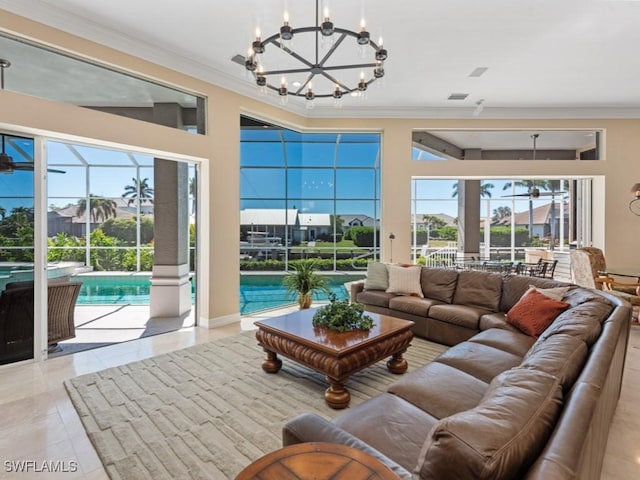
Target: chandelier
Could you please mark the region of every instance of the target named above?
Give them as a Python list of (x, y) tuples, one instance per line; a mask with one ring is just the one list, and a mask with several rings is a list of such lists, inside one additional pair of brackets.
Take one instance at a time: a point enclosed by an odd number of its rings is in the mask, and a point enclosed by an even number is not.
[[(383, 46), (381, 37), (378, 44), (372, 41), (363, 21), (358, 32), (347, 29), (336, 27), (332, 21), (326, 7), (320, 21), (319, 0), (315, 0), (315, 26), (294, 27), (290, 24), (288, 13), (284, 13), (284, 21), (279, 31), (263, 39), (258, 29), (246, 57), (237, 56), (233, 59), (239, 63), (243, 62), (247, 71), (251, 73), (258, 87), (264, 92), (271, 90), (277, 92), (282, 103), (286, 103), (288, 96), (302, 97), (309, 101), (319, 98), (333, 98), (337, 105), (344, 94), (362, 96), (370, 84), (384, 76), (384, 62), (389, 54)], [(350, 37), (356, 40), (354, 45), (363, 57), (360, 63), (343, 63), (345, 57), (349, 58), (349, 43), (342, 43)], [(279, 68), (265, 69), (264, 65), (270, 62), (276, 63), (278, 54), (283, 65)], [(316, 76), (321, 77), (322, 82), (313, 83)], [(351, 56), (357, 57), (356, 48), (354, 48)], [(322, 90), (316, 87), (319, 83), (323, 84)], [(313, 101), (306, 105), (311, 108)], [(297, 77), (298, 81), (292, 81), (293, 77)]]

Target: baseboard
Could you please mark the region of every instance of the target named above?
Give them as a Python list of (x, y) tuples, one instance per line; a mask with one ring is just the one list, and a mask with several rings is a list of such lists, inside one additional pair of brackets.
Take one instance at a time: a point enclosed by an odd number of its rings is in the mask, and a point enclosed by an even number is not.
[(226, 315), (214, 318), (210, 318), (200, 317), (197, 326), (210, 329), (220, 327), (234, 323), (240, 322), (240, 313), (233, 313), (235, 314)]

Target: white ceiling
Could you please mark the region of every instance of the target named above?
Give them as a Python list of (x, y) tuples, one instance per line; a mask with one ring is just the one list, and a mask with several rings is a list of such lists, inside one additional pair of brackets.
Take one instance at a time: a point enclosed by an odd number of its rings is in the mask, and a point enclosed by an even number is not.
[[(382, 35), (390, 56), (385, 65), (386, 76), (380, 89), (372, 85), (364, 99), (345, 98), (342, 109), (333, 109), (331, 100), (316, 100), (316, 109), (304, 110), (305, 100), (293, 99), (284, 107), (309, 116), (473, 117), (478, 101), (484, 100), (478, 118), (505, 117), (640, 117), (640, 61), (637, 51), (640, 40), (640, 0), (394, 0), (327, 0), (335, 26), (357, 31), (363, 13), (373, 41)], [(277, 32), (286, 5), (294, 28), (313, 23), (315, 3), (310, 0), (244, 0), (240, 1), (188, 0), (173, 1), (141, 0), (88, 1), (84, 0), (0, 0), (0, 7), (13, 12), (167, 66), (233, 90), (277, 105), (276, 95), (260, 96), (244, 69), (230, 60), (235, 54), (245, 54), (257, 25), (265, 35)], [(468, 75), (477, 67), (489, 67), (485, 74), (475, 79)], [(446, 100), (451, 93), (470, 93), (466, 100)], [(354, 45), (354, 62), (359, 61)]]

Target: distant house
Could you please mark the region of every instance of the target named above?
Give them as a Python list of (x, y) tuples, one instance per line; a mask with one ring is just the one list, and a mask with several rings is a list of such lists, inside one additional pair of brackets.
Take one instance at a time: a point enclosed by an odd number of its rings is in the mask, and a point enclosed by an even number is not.
[[(549, 237), (551, 234), (551, 202), (532, 209), (532, 236), (538, 236), (541, 238)], [(514, 223), (516, 227), (520, 227), (529, 228), (529, 209), (524, 211), (515, 213), (514, 218)], [(556, 237), (559, 237), (560, 232), (561, 212), (561, 204), (555, 201), (555, 227)], [(511, 226), (511, 214), (492, 222), (492, 226)], [(565, 237), (568, 233), (569, 225), (568, 205), (564, 204), (564, 227)]]
[(340, 219), (342, 219), (342, 226), (343, 230), (352, 227), (357, 226), (374, 227), (380, 224), (375, 219), (367, 215), (360, 214), (360, 215), (350, 215), (339, 215)]
[(424, 217), (425, 215), (437, 218), (445, 223), (445, 226), (455, 226), (457, 225), (455, 217), (442, 213), (433, 214), (429, 213), (420, 213), (418, 214), (413, 214), (412, 222), (411, 224), (413, 228), (414, 223), (417, 230), (427, 230), (427, 222), (425, 222)]
[[(86, 235), (87, 215), (89, 215), (89, 231), (94, 231), (103, 223), (105, 219), (101, 218), (97, 221), (91, 217), (89, 211), (84, 212), (82, 215), (78, 216), (78, 204), (52, 210), (47, 213), (48, 236), (53, 236), (59, 233), (65, 233), (69, 235), (80, 237)], [(109, 198), (116, 203), (115, 210), (115, 218), (133, 218), (138, 214), (135, 205), (128, 206), (128, 199), (116, 198)], [(153, 204), (142, 204), (140, 210), (140, 214), (153, 219)]]
[(321, 213), (302, 213), (295, 209), (243, 209), (240, 213), (241, 237), (247, 241), (252, 237), (267, 236), (273, 239), (280, 238), (283, 245), (286, 239), (293, 242), (314, 241), (319, 237), (332, 234), (331, 214)]

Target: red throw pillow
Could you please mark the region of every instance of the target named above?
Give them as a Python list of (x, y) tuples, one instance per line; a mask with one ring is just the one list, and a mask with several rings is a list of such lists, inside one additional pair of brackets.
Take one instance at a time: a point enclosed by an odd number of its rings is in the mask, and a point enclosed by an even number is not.
[(509, 311), (506, 317), (506, 321), (528, 335), (537, 337), (546, 330), (556, 317), (570, 306), (568, 303), (552, 299), (542, 294), (535, 290), (531, 290), (520, 299)]

